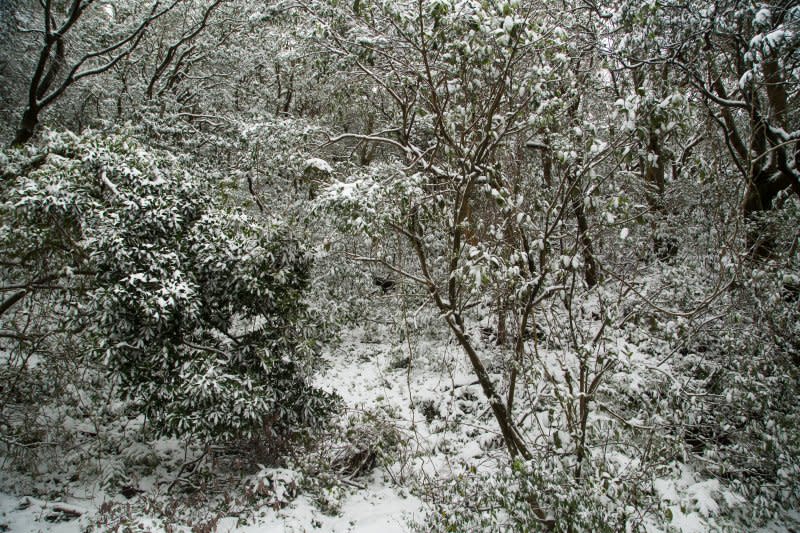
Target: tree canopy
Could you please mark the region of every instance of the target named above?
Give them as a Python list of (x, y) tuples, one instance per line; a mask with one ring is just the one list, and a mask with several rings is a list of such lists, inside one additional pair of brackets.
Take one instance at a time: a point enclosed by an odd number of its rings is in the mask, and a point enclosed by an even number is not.
[[(30, 410), (22, 391), (48, 379), (45, 369), (81, 368), (107, 378), (108, 393), (145, 418), (155, 433), (222, 445), (258, 441), (283, 454), (335, 418), (340, 400), (319, 383), (323, 349), (335, 361), (337, 338), (367, 329), (380, 312), (394, 312), (386, 342), (407, 351), (408, 383), (414, 370), (414, 339), (441, 335), (460, 350), (496, 439), (481, 446), (503, 452), (497, 468), (439, 481), (453, 490), (426, 497), (431, 510), (422, 529), (448, 531), (520, 530), (587, 531), (753, 528), (789, 517), (800, 496), (800, 447), (796, 401), (800, 363), (800, 7), (789, 1), (670, 1), (384, 0), (326, 1), (48, 0), (0, 5), (1, 138), (0, 256), (0, 340), (12, 399), (0, 403), (7, 447), (18, 446), (23, 428), (11, 414)], [(415, 322), (423, 309), (437, 320), (436, 334)], [(433, 428), (436, 401), (419, 414)], [(419, 407), (407, 386), (414, 432)], [(377, 442), (398, 444), (389, 431)], [(360, 455), (362, 467), (380, 454)], [(57, 402), (61, 385), (47, 393)]]

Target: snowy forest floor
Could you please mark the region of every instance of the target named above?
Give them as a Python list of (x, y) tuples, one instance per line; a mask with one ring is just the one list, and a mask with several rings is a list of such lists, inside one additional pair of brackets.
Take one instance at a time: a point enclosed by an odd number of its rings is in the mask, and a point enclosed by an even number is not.
[[(91, 530), (198, 531), (271, 531), (392, 532), (409, 531), (412, 522), (423, 519), (426, 505), (414, 493), (467, 468), (492, 468), (495, 458), (502, 457), (498, 435), (492, 427), (488, 410), (457, 346), (430, 334), (423, 340), (403, 342), (385, 322), (379, 321), (344, 332), (340, 343), (325, 354), (328, 366), (318, 377), (319, 385), (340, 395), (346, 404), (341, 426), (351, 441), (340, 447), (332, 446), (316, 457), (320, 475), (330, 476), (311, 493), (296, 489), (303, 474), (296, 470), (266, 468), (244, 479), (222, 482), (225, 494), (200, 503), (188, 497), (182, 502), (167, 490), (182, 474), (179, 464), (194, 453), (172, 439), (149, 444), (159, 466), (141, 477), (117, 481), (113, 489), (109, 487), (107, 471), (139, 452), (121, 449), (118, 456), (98, 457), (97, 476), (66, 474), (67, 470), (40, 468), (36, 479), (32, 481), (3, 467), (0, 500), (0, 531), (27, 532), (44, 531), (67, 532)], [(370, 464), (349, 468), (341, 463), (347, 454), (358, 456), (359, 444), (380, 456), (364, 458)]]
[[(325, 350), (326, 368), (317, 376), (318, 385), (341, 396), (346, 408), (322, 446), (289, 460), (289, 468), (262, 467), (255, 473), (226, 464), (224, 455), (209, 463), (199, 451), (176, 440), (137, 441), (136, 422), (110, 424), (105, 439), (116, 444), (79, 467), (69, 461), (70, 452), (61, 450), (61, 463), (36, 465), (36, 477), (5, 467), (15, 462), (6, 457), (0, 473), (0, 532), (156, 531), (227, 532), (341, 532), (386, 533), (410, 531), (423, 521), (433, 499), (441, 495), (443, 481), (459, 474), (494, 470), (506, 460), (501, 440), (481, 392), (460, 349), (440, 330), (402, 320), (387, 307), (368, 321), (342, 332), (340, 341)], [(65, 420), (62, 425), (88, 437), (75, 446), (91, 447), (93, 440), (102, 440), (85, 420)], [(704, 530), (689, 514), (675, 517), (672, 526), (685, 533)], [(701, 498), (704, 484), (686, 473), (687, 485), (677, 491)], [(762, 532), (800, 531), (783, 525), (763, 528)], [(204, 464), (206, 470), (193, 477), (186, 475), (196, 464)], [(494, 343), (485, 342), (482, 347), (490, 363)], [(800, 513), (792, 517), (800, 525)]]

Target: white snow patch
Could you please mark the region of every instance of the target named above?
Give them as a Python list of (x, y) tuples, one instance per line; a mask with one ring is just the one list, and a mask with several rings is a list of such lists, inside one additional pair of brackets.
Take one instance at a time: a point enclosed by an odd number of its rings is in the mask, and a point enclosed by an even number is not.
[(280, 531), (291, 532), (314, 531), (360, 533), (399, 533), (408, 531), (408, 521), (421, 518), (422, 501), (413, 496), (408, 496), (394, 489), (376, 483), (349, 496), (343, 503), (340, 513), (336, 516), (325, 515), (319, 512), (311, 501), (305, 496), (300, 496), (284, 509), (268, 516), (265, 520), (237, 529), (244, 533), (261, 533), (267, 531)]
[(460, 454), (464, 459), (469, 459), (481, 456), (483, 452), (479, 443), (475, 441), (471, 441), (466, 444), (462, 449)]
[(305, 161), (304, 165), (306, 169), (313, 169), (317, 170), (326, 174), (330, 174), (334, 171), (330, 164), (326, 161), (322, 159), (318, 158), (311, 158)]

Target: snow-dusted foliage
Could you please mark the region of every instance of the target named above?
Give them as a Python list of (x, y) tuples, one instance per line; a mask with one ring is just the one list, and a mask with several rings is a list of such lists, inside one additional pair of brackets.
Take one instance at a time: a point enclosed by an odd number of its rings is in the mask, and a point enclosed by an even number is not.
[[(739, 245), (761, 254), (779, 240), (790, 253), (773, 259), (792, 272), (792, 231), (769, 222), (745, 238), (737, 205), (744, 182), (719, 154), (725, 140), (696, 131), (703, 112), (691, 90), (672, 80), (672, 70), (629, 66), (617, 54), (654, 53), (632, 27), (629, 42), (613, 52), (605, 47), (617, 37), (607, 24), (623, 28), (636, 16), (665, 32), (671, 6), (660, 19), (647, 7), (621, 8), (617, 16), (520, 2), (362, 2), (353, 7), (349, 25), (332, 39), (331, 48), (373, 87), (373, 99), (387, 111), (371, 133), (341, 133), (333, 141), (373, 143), (390, 152), (379, 161), (353, 168), (345, 179), (334, 179), (321, 195), (319, 204), (337, 213), (343, 229), (365, 238), (357, 259), (375, 264), (424, 290), (466, 355), (510, 456), (525, 466), (501, 475), (463, 477), (432, 512), (428, 526), (449, 530), (526, 530), (551, 527), (562, 531), (635, 530), (654, 524), (697, 524), (703, 528), (732, 527), (747, 493), (768, 491), (773, 505), (781, 500), (769, 486), (795, 467), (774, 471), (769, 480), (748, 470), (743, 478), (704, 492), (709, 498), (667, 498), (653, 487), (688, 471), (679, 491), (702, 490), (705, 476), (732, 476), (731, 465), (711, 467), (708, 461), (734, 457), (725, 439), (703, 427), (716, 390), (685, 373), (689, 347), (726, 304), (749, 316), (753, 309), (727, 294), (726, 289), (754, 282), (739, 270), (747, 260)], [(770, 363), (756, 383), (784, 374)], [(485, 336), (503, 347), (496, 355), (480, 346)], [(781, 439), (779, 456), (791, 456), (791, 439)], [(770, 180), (792, 179), (791, 168)], [(591, 36), (609, 33), (607, 42)], [(748, 361), (761, 360), (748, 349)], [(745, 209), (745, 223), (756, 222)], [(701, 146), (716, 155), (704, 158)]]
[[(540, 531), (547, 530), (559, 532), (579, 531), (611, 533), (641, 530), (646, 517), (638, 511), (646, 501), (652, 506), (652, 500), (641, 488), (641, 479), (628, 479), (614, 475), (605, 470), (598, 471), (578, 485), (573, 482), (570, 471), (556, 457), (529, 463), (516, 462), (499, 472), (489, 474), (473, 472), (472, 476), (459, 476), (449, 482), (444, 505), (437, 505), (430, 514), (424, 527), (425, 531)], [(538, 517), (533, 511), (534, 502), (543, 502), (557, 519), (549, 522)]]
[(308, 379), (317, 358), (316, 320), (303, 302), (311, 264), (305, 249), (277, 219), (258, 219), (226, 206), (220, 196), (221, 188), (168, 153), (151, 150), (126, 135), (105, 136), (91, 133), (81, 136), (49, 134), (43, 148), (11, 151), (4, 156), (2, 254), (13, 266), (8, 277), (15, 277), (23, 291), (52, 291), (63, 294), (64, 327), (75, 329), (88, 342), (92, 357), (106, 368), (109, 378), (119, 384), (121, 392), (143, 410), (152, 426), (162, 433), (215, 441), (268, 436), (276, 439), (314, 423), (330, 406), (331, 398), (309, 386)]
[[(220, 488), (229, 446), (190, 449), (180, 470), (164, 450), (168, 434), (232, 441), (266, 460), (260, 474), (211, 505), (203, 522), (180, 519), (183, 526), (211, 530), (244, 506), (271, 506), (265, 529), (357, 529), (353, 500), (382, 494), (389, 482), (415, 490), (426, 506), (415, 527), (424, 531), (745, 531), (797, 529), (800, 492), (799, 380), (800, 219), (800, 9), (791, 2), (714, 1), (389, 0), (253, 2), (243, 0), (5, 3), (0, 26), (10, 31), (0, 69), (10, 82), (0, 91), (8, 140), (22, 126), (32, 146), (1, 153), (0, 286), (0, 439), (11, 464), (30, 467), (46, 455), (65, 472), (91, 472), (108, 491), (132, 487), (148, 476), (170, 474), (169, 487)], [(309, 423), (319, 428), (303, 453), (281, 457), (260, 453)], [(322, 428), (315, 424), (332, 398), (314, 388), (340, 393), (348, 409)], [(150, 491), (135, 512), (145, 521), (155, 500), (166, 530), (172, 503)], [(126, 521), (126, 501), (105, 510), (109, 530)], [(74, 81), (67, 66), (77, 64), (109, 68)], [(129, 22), (144, 20), (153, 4), (168, 9), (139, 32)], [(69, 6), (86, 7), (63, 33), (55, 26), (70, 18)], [(136, 37), (103, 52), (113, 35)], [(27, 115), (21, 102), (48, 101)], [(83, 133), (49, 134), (42, 126)], [(96, 22), (117, 17), (112, 30)]]

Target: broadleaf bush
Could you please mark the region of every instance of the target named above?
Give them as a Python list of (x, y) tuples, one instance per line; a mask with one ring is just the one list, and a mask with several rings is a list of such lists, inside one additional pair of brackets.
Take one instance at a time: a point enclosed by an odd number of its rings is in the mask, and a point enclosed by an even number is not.
[[(279, 218), (256, 218), (225, 205), (222, 182), (166, 152), (154, 150), (123, 133), (111, 135), (88, 133), (81, 136), (49, 133), (42, 147), (12, 150), (3, 155), (3, 193), (0, 249), (11, 265), (5, 276), (32, 294), (49, 292), (59, 300), (49, 321), (83, 339), (86, 364), (98, 365), (126, 398), (146, 414), (149, 425), (160, 435), (192, 437), (209, 443), (267, 436), (274, 441), (309, 426), (332, 409), (336, 399), (310, 385), (311, 372), (318, 366), (318, 333), (325, 328), (305, 302), (311, 267), (310, 254)], [(12, 305), (4, 319), (19, 326), (21, 320)], [(17, 339), (33, 333), (20, 330)]]

